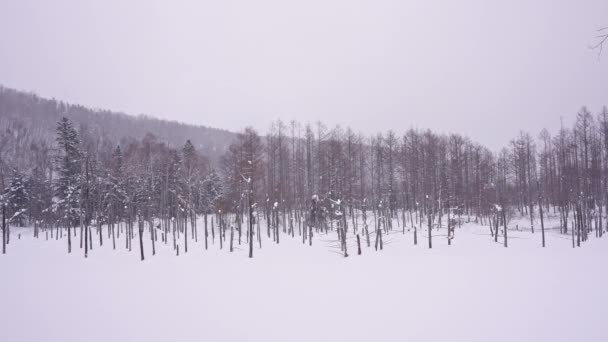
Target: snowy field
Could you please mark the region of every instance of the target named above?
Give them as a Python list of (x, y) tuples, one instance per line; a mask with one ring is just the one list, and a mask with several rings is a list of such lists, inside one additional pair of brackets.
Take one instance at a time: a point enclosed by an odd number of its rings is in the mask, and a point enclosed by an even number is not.
[(263, 249), (255, 248), (253, 260), (248, 258), (245, 242), (231, 254), (226, 247), (221, 251), (217, 241), (205, 252), (203, 242), (191, 243), (188, 253), (175, 256), (172, 246), (158, 243), (156, 256), (151, 256), (149, 242), (145, 239), (146, 261), (140, 262), (138, 239), (134, 240), (132, 252), (125, 251), (122, 236), (115, 252), (107, 242), (101, 249), (96, 243), (86, 260), (75, 238), (73, 254), (68, 255), (66, 240), (33, 239), (30, 230), (13, 228), (7, 255), (0, 255), (0, 331), (1, 341), (382, 341), (608, 341), (608, 238), (596, 239), (594, 235), (580, 248), (573, 249), (571, 240), (552, 231), (547, 233), (547, 248), (541, 248), (540, 229), (534, 233), (509, 230), (509, 248), (494, 242), (488, 228), (469, 223), (457, 229), (452, 246), (448, 246), (444, 230), (434, 231), (433, 249), (428, 249), (425, 231), (420, 231), (418, 246), (414, 246), (412, 232), (393, 231), (385, 237), (383, 251), (376, 251), (362, 240), (363, 254), (358, 256), (352, 235), (349, 240), (349, 258), (341, 256), (335, 233), (314, 235), (313, 246), (303, 245), (300, 237), (292, 238), (282, 234), (280, 246), (263, 236)]

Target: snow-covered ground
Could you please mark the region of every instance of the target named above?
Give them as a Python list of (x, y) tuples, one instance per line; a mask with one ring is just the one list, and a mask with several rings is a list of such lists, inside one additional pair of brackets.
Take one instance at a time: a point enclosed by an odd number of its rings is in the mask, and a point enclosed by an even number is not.
[(188, 253), (176, 257), (171, 245), (158, 244), (157, 256), (150, 256), (149, 240), (145, 240), (146, 261), (140, 262), (138, 239), (133, 240), (133, 252), (125, 251), (122, 237), (115, 252), (108, 243), (99, 249), (96, 242), (87, 260), (74, 239), (74, 252), (68, 256), (66, 240), (33, 239), (30, 230), (13, 229), (7, 255), (0, 255), (0, 341), (384, 341), (608, 341), (608, 291), (607, 287), (608, 237), (596, 239), (594, 234), (582, 247), (573, 249), (569, 236), (560, 236), (554, 231), (547, 232), (547, 247), (542, 249), (540, 232), (509, 231), (509, 248), (493, 241), (488, 228), (469, 223), (457, 229), (452, 245), (448, 247), (444, 229), (434, 232), (433, 249), (428, 249), (425, 231), (420, 231), (419, 244), (414, 247), (412, 232), (393, 231), (385, 237), (384, 250), (377, 252), (362, 239), (363, 255), (356, 255), (355, 238), (349, 237), (349, 258), (341, 257), (336, 233), (315, 235), (312, 246), (303, 245), (300, 237), (291, 238), (283, 233), (279, 246), (264, 236), (263, 249), (255, 248), (253, 260), (248, 258), (245, 242), (231, 254), (226, 247), (221, 251), (217, 241), (205, 252), (202, 240), (190, 244)]

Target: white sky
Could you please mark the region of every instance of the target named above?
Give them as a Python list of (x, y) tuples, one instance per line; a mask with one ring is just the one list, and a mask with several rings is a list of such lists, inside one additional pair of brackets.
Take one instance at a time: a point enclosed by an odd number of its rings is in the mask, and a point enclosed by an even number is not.
[(392, 129), (400, 133), (411, 127), (462, 133), (495, 149), (505, 144), (522, 128), (536, 134), (544, 126), (555, 132), (561, 115), (568, 125), (584, 103), (596, 114), (608, 100), (608, 49), (601, 60), (589, 48), (597, 29), (608, 25), (608, 0), (410, 1), (309, 0), (305, 1), (265, 0), (223, 1), (29, 0), (0, 0), (0, 84), (93, 107), (124, 111), (131, 114), (144, 113), (163, 118), (235, 130), (250, 124), (264, 132), (273, 119), (312, 121), (320, 119), (330, 125), (341, 124), (369, 134)]

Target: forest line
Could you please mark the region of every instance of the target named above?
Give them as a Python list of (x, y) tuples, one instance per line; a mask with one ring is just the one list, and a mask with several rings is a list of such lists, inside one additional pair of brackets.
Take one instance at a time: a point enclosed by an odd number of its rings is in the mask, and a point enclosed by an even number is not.
[[(528, 216), (531, 232), (539, 229), (545, 246), (544, 218), (549, 212), (560, 217), (560, 233), (570, 235), (578, 247), (593, 233), (601, 238), (605, 226), (608, 201), (608, 108), (593, 116), (584, 106), (578, 113), (574, 127), (563, 127), (553, 137), (545, 129), (535, 137), (523, 131), (498, 153), (457, 134), (436, 134), (429, 130), (410, 129), (400, 135), (392, 131), (369, 137), (340, 127), (328, 128), (321, 123), (302, 125), (294, 121), (287, 124), (277, 120), (265, 136), (248, 127), (239, 133), (219, 162), (212, 162), (198, 152), (189, 139), (179, 150), (149, 134), (140, 141), (133, 139), (122, 145), (100, 144), (94, 132), (75, 129), (75, 123), (64, 117), (57, 124), (55, 145), (31, 148), (27, 155), (30, 167), (18, 168), (10, 159), (0, 158), (3, 224), (3, 253), (10, 238), (10, 226), (32, 226), (36, 237), (43, 231), (64, 235), (71, 253), (73, 236), (80, 231), (80, 245), (86, 256), (94, 235), (103, 246), (103, 226), (116, 249), (115, 234), (127, 234), (126, 247), (130, 249), (137, 229), (141, 254), (144, 260), (144, 234), (148, 231), (154, 254), (154, 244), (159, 238), (166, 244), (172, 237), (174, 249), (188, 251), (188, 241), (199, 240), (199, 218), (204, 224), (200, 233), (207, 249), (209, 233), (215, 239), (216, 224), (221, 244), (226, 242), (226, 232), (230, 234), (230, 250), (235, 234), (247, 242), (251, 258), (255, 242), (261, 248), (263, 233), (279, 244), (281, 234), (301, 237), (303, 243), (312, 243), (313, 232), (336, 232), (345, 257), (348, 233), (370, 244), (370, 233), (377, 247), (382, 245), (382, 234), (407, 225), (414, 229), (415, 243), (422, 238), (432, 247), (432, 230), (446, 227), (449, 244), (454, 236), (454, 228), (462, 216), (472, 217), (477, 223), (490, 225), (495, 242), (502, 234), (506, 248), (509, 223), (516, 216)], [(428, 236), (419, 238), (416, 229), (427, 228)]]

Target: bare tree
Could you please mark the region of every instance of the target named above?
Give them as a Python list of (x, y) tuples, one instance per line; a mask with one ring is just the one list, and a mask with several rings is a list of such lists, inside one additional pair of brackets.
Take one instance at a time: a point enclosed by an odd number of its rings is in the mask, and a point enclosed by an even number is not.
[(604, 45), (608, 40), (608, 27), (604, 27), (597, 30), (597, 34), (595, 38), (596, 41), (590, 46), (590, 49), (594, 50), (598, 50), (598, 58), (600, 57), (603, 51)]

